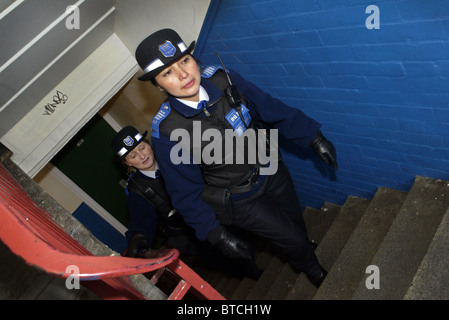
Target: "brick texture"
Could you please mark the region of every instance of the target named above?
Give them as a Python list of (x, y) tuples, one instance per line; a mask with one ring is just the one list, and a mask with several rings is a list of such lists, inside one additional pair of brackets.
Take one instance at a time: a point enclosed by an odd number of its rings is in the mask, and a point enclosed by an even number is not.
[[(237, 70), (249, 80), (278, 98), (321, 122), (324, 135), (335, 144), (338, 152), (339, 170), (334, 172), (321, 165), (310, 150), (301, 150), (287, 143), (283, 143), (284, 160), (290, 169), (302, 205), (318, 208), (326, 201), (342, 204), (348, 195), (372, 197), (378, 186), (409, 190), (416, 174), (449, 180), (449, 7), (444, 0), (423, 1), (419, 0), (279, 0), (211, 1), (218, 6), (212, 23), (204, 26), (200, 36), (205, 43), (197, 55), (204, 65), (219, 65), (215, 52), (219, 52), (227, 67)], [(371, 4), (379, 7), (380, 29), (368, 29), (364, 23), (371, 14), (364, 11)]]

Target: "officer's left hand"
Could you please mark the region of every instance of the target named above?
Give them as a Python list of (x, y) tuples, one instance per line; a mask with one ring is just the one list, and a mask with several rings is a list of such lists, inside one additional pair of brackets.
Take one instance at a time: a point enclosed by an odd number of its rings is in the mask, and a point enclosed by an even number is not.
[(142, 234), (136, 234), (134, 235), (133, 235), (130, 241), (128, 252), (128, 256), (131, 257), (137, 257), (138, 253), (145, 250), (149, 249), (149, 245), (146, 236)]
[(316, 136), (311, 144), (311, 146), (320, 159), (330, 166), (336, 169), (338, 169), (336, 150), (332, 143), (325, 138), (319, 130)]
[(230, 233), (224, 226), (220, 225), (209, 233), (207, 239), (212, 245), (217, 248), (227, 257), (231, 259), (254, 260), (254, 254), (249, 244), (245, 241)]

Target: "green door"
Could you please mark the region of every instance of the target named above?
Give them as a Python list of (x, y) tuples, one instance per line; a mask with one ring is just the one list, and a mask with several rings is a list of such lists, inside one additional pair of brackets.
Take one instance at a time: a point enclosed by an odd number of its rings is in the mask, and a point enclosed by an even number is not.
[(60, 170), (99, 204), (126, 227), (128, 226), (128, 214), (125, 197), (125, 193), (123, 187), (119, 184), (120, 180), (125, 178), (123, 166), (115, 160), (115, 156), (110, 146), (111, 141), (116, 132), (102, 117), (97, 114), (91, 119), (50, 162)]

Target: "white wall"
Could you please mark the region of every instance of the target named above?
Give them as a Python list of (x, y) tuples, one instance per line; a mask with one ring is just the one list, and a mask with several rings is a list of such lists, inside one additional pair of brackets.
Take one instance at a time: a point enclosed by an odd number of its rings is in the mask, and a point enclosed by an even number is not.
[[(115, 0), (114, 3), (116, 8), (114, 28), (115, 34), (123, 43), (133, 57), (135, 49), (141, 40), (153, 32), (166, 27), (176, 30), (187, 44), (197, 39), (211, 0)], [(99, 112), (107, 120), (115, 122), (114, 129), (128, 125), (133, 125), (142, 131), (149, 129), (152, 117), (157, 111), (164, 96), (149, 83), (137, 80), (140, 70)], [(86, 202), (86, 197), (81, 199), (79, 190), (69, 190), (66, 181), (57, 181), (59, 176), (52, 173), (55, 169), (48, 165), (34, 179), (57, 201), (70, 212), (73, 212), (82, 201)], [(104, 214), (104, 219), (109, 220)]]
[(140, 41), (152, 33), (160, 29), (167, 28), (171, 28), (178, 32), (187, 45), (198, 38), (202, 25), (211, 0), (114, 0), (116, 11), (115, 32), (133, 54)]
[[(139, 43), (153, 32), (165, 28), (171, 28), (178, 32), (187, 45), (197, 40), (211, 0), (113, 0), (116, 8), (115, 25), (115, 33), (130, 51), (133, 57)], [(153, 117), (157, 112), (161, 103), (165, 98), (150, 82), (142, 82), (136, 78), (142, 74), (140, 68), (138, 73), (114, 99), (105, 109), (107, 115), (111, 117), (120, 126), (132, 125), (142, 131), (148, 130)]]
[[(210, 0), (77, 0), (81, 29), (67, 29), (66, 21), (72, 16), (65, 9), (70, 0), (39, 0), (29, 1), (17, 0), (0, 14), (0, 38), (5, 50), (0, 50), (0, 100), (6, 100), (5, 104), (0, 103), (0, 142), (13, 152), (12, 160), (30, 176), (36, 175), (88, 120), (96, 113), (126, 84), (124, 91), (127, 98), (115, 98), (128, 115), (124, 121), (118, 118), (125, 112), (115, 112), (115, 122), (121, 124), (133, 119), (151, 119), (157, 109), (159, 102), (152, 99), (155, 95), (150, 84), (136, 81), (135, 74), (140, 71), (134, 57), (135, 48), (142, 39), (160, 28), (170, 27), (177, 30), (187, 43), (197, 39), (209, 5)], [(53, 103), (56, 92), (62, 92), (67, 99)], [(1, 9), (11, 1), (1, 0)], [(136, 116), (128, 117), (134, 109)], [(10, 90), (14, 84), (15, 90)]]

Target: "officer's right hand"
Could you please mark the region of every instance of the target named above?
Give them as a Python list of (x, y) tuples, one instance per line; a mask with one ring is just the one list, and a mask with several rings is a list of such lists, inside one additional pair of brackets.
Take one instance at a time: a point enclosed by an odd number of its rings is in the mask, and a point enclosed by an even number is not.
[(323, 136), (321, 131), (318, 131), (311, 145), (312, 148), (321, 160), (333, 168), (338, 169), (337, 158), (336, 150), (332, 143)]
[(253, 260), (254, 258), (251, 247), (247, 242), (242, 240), (230, 233), (227, 229), (220, 225), (215, 229), (210, 232), (207, 239), (212, 245), (220, 250), (227, 257), (232, 259), (236, 259)]
[(131, 257), (136, 257), (140, 251), (143, 251), (149, 249), (149, 245), (146, 236), (142, 234), (134, 234), (131, 239), (130, 242), (128, 252), (128, 256)]

